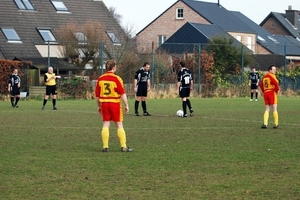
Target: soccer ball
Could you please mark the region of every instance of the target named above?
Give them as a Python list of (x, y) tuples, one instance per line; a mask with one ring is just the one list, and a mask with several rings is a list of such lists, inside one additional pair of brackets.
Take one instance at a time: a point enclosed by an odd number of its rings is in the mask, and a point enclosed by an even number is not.
[(183, 117), (184, 112), (182, 110), (178, 110), (176, 113), (177, 116), (179, 117)]

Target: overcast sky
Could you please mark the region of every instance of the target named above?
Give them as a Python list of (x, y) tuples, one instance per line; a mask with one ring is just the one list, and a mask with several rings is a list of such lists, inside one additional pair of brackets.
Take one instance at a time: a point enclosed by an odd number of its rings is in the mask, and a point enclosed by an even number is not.
[[(178, 0), (103, 0), (105, 4), (108, 8), (112, 7), (116, 8), (116, 12), (122, 16), (122, 25), (131, 29), (136, 33), (138, 32), (146, 26), (161, 14), (168, 8)], [(285, 13), (285, 10), (287, 10), (290, 4), (294, 10), (300, 10), (300, 0), (219, 0), (221, 5), (226, 9), (230, 11), (239, 11), (253, 21), (258, 24), (271, 12)], [(218, 0), (203, 0), (201, 1), (209, 2), (218, 3)]]

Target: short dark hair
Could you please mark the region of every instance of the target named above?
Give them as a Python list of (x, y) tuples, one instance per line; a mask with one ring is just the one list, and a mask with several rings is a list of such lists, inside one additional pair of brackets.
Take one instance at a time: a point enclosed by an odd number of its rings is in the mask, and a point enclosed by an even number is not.
[(106, 63), (106, 71), (111, 71), (116, 65), (116, 61), (114, 60), (107, 60)]
[(180, 63), (178, 63), (182, 66), (180, 67), (185, 67), (185, 62), (184, 61), (180, 61)]
[(149, 62), (145, 62), (143, 65), (143, 67), (146, 67), (146, 65), (150, 65), (150, 63)]
[(272, 70), (272, 67), (275, 67), (275, 65), (271, 65), (268, 67), (268, 71)]

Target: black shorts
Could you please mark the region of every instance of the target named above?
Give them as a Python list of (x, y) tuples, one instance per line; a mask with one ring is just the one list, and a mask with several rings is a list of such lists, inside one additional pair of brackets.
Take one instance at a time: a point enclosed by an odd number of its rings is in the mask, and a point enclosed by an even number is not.
[(255, 90), (259, 88), (258, 87), (256, 84), (251, 84), (251, 90)]
[(57, 90), (56, 85), (52, 85), (54, 86), (46, 86), (46, 95), (51, 95), (49, 94), (56, 95), (57, 94)]
[(179, 91), (179, 96), (182, 98), (191, 96), (190, 95), (190, 88), (180, 88)]
[(11, 96), (21, 95), (20, 94), (20, 88), (18, 87), (12, 87), (10, 92)]
[(139, 84), (137, 87), (137, 89), (136, 96), (143, 97), (147, 97), (148, 89), (148, 88), (147, 84)]

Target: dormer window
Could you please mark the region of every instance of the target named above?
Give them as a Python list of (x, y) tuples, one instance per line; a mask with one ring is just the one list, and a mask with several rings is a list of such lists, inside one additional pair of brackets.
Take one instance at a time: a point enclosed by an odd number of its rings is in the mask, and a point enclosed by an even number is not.
[(183, 8), (177, 8), (176, 11), (176, 19), (183, 19), (184, 18), (184, 14), (183, 10), (184, 12)]
[(51, 29), (49, 28), (37, 28), (37, 29), (39, 32), (41, 36), (45, 42), (52, 42), (50, 43), (56, 42), (56, 39), (52, 33)]
[(64, 3), (62, 2), (64, 1), (58, 0), (51, 0), (51, 1), (53, 5), (57, 11), (68, 12), (68, 10)]
[(22, 42), (20, 38), (16, 32), (13, 28), (2, 28), (2, 32), (3, 32), (7, 39), (7, 42), (12, 43), (22, 43)]
[(121, 45), (120, 41), (118, 39), (115, 35), (114, 32), (110, 31), (106, 31), (106, 32), (111, 40), (114, 44), (115, 45)]
[(86, 45), (87, 43), (87, 37), (83, 34), (85, 33), (79, 32), (75, 32), (74, 35), (78, 41), (78, 44), (81, 45)]
[(31, 0), (14, 0), (15, 4), (18, 6), (19, 10), (35, 10), (31, 2), (29, 1)]

